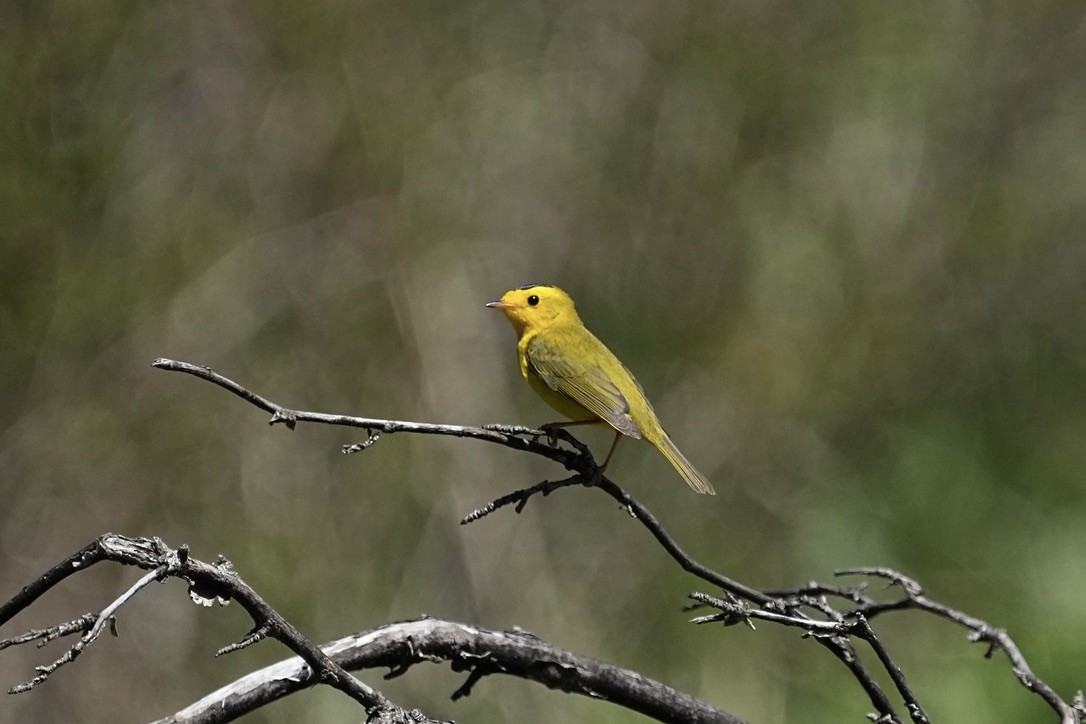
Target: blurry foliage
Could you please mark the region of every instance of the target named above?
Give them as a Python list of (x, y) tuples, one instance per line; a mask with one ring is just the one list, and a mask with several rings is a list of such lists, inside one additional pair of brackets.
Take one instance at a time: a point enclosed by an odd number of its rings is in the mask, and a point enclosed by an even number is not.
[[(0, 13), (0, 406), (7, 412), (0, 436), (0, 575), (6, 595), (101, 531), (160, 535), (206, 558), (224, 552), (249, 582), (316, 641), (421, 612), (497, 627), (519, 625), (555, 643), (643, 671), (756, 721), (856, 721), (869, 707), (839, 664), (791, 631), (691, 629), (678, 609), (694, 584), (604, 497), (576, 489), (464, 528), (458, 517), (497, 494), (555, 473), (542, 463), (462, 441), (389, 437), (359, 457), (338, 454), (350, 433), (329, 428), (269, 429), (257, 413), (210, 386), (149, 369), (156, 355), (208, 364), (288, 406), (437, 421), (543, 423), (549, 414), (517, 377), (507, 322), (480, 306), (514, 284), (549, 280), (571, 291), (587, 321), (637, 373), (679, 444), (722, 494), (697, 500), (650, 449), (627, 445), (613, 470), (702, 561), (756, 586), (786, 586), (866, 563), (899, 567), (951, 604), (1009, 628), (1041, 676), (1066, 695), (1083, 684), (1086, 510), (1086, 284), (1085, 26), (1079, 2), (897, 4), (562, 2), (92, 3), (10, 2)], [(160, 591), (122, 617), (121, 634), (38, 691), (3, 702), (0, 720), (136, 721), (163, 715), (248, 669), (286, 654), (271, 643), (216, 661), (210, 653), (245, 633), (238, 612), (196, 610), (178, 592)], [(1043, 705), (1019, 687), (1004, 661), (986, 662), (955, 628), (920, 616), (880, 619), (878, 627), (936, 721), (1049, 721)], [(401, 703), (461, 721), (504, 721), (526, 707), (566, 721), (632, 721), (632, 714), (516, 681), (486, 680), (466, 702), (447, 702), (460, 678), (433, 668), (381, 686)], [(68, 589), (13, 627), (51, 624), (106, 603), (127, 583), (117, 571), (100, 574), (100, 590)], [(270, 708), (253, 721), (357, 719), (344, 696), (317, 690)], [(4, 686), (23, 680), (52, 653), (32, 650), (0, 656)]]

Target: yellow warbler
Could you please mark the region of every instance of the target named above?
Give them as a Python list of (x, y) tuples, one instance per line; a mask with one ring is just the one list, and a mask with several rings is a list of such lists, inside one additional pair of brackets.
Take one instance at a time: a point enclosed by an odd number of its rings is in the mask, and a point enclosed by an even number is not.
[(499, 301), (487, 303), (487, 307), (501, 310), (512, 324), (519, 338), (517, 348), (520, 371), (533, 390), (554, 409), (572, 421), (544, 427), (560, 427), (582, 424), (607, 424), (616, 430), (615, 440), (600, 470), (605, 470), (622, 435), (646, 440), (660, 451), (695, 491), (706, 494), (716, 494), (710, 483), (678, 450), (660, 423), (641, 387), (630, 372), (607, 347), (584, 326), (569, 295), (559, 288), (546, 285), (529, 285), (508, 291)]

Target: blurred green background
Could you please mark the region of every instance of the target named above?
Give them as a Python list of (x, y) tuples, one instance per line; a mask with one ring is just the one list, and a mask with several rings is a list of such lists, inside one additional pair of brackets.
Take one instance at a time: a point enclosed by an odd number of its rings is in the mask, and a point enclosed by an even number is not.
[[(680, 447), (716, 484), (717, 498), (696, 497), (650, 447), (625, 445), (612, 471), (700, 561), (756, 587), (790, 587), (850, 565), (891, 565), (920, 580), (932, 596), (1009, 629), (1039, 674), (1067, 698), (1086, 683), (1086, 483), (1086, 142), (1086, 18), (1078, 1), (1024, 3), (532, 2), (173, 3), (12, 2), (0, 9), (0, 240), (0, 584), (4, 598), (103, 531), (159, 536), (207, 560), (222, 552), (269, 602), (317, 642), (422, 612), (494, 628), (520, 626), (558, 645), (644, 672), (756, 722), (858, 722), (871, 707), (837, 660), (790, 629), (693, 628), (679, 608), (699, 583), (680, 572), (639, 526), (600, 493), (574, 488), (462, 528), (458, 518), (499, 494), (562, 473), (546, 462), (471, 441), (393, 435), (358, 457), (339, 454), (360, 433), (331, 427), (268, 428), (264, 414), (205, 382), (150, 369), (159, 355), (208, 365), (276, 401), (303, 409), (438, 422), (540, 424), (552, 418), (515, 371), (512, 329), (484, 304), (514, 285), (543, 280), (568, 289), (588, 323), (637, 374)], [(121, 612), (119, 638), (106, 637), (37, 691), (0, 701), (0, 721), (142, 721), (168, 714), (236, 676), (287, 654), (272, 641), (217, 660), (211, 654), (250, 628), (241, 609), (197, 609), (174, 581), (144, 593)], [(935, 721), (1050, 722), (1054, 716), (1018, 684), (1003, 657), (988, 662), (960, 629), (923, 614), (892, 614), (876, 625)], [(516, 680), (488, 677), (466, 701), (447, 700), (463, 676), (422, 665), (392, 683), (364, 674), (400, 704), (469, 723), (516, 720), (634, 722), (636, 714)], [(114, 565), (67, 583), (3, 629), (5, 636), (102, 608), (137, 577)], [(251, 721), (357, 721), (360, 711), (340, 693), (318, 688), (266, 709)], [(0, 654), (0, 680), (7, 689), (65, 650), (58, 644)], [(610, 435), (590, 431), (585, 437), (602, 454)]]

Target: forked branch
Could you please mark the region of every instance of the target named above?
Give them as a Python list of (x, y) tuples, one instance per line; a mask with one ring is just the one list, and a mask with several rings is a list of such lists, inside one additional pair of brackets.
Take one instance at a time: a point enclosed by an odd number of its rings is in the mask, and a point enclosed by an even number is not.
[[(851, 569), (837, 572), (886, 579), (904, 595), (886, 603), (867, 596), (865, 586), (837, 586), (813, 582), (791, 591), (761, 591), (721, 575), (690, 557), (644, 506), (600, 472), (588, 448), (564, 430), (551, 437), (544, 431), (516, 426), (493, 425), (477, 427), (390, 420), (294, 410), (279, 405), (202, 366), (160, 358), (153, 363), (156, 368), (183, 372), (214, 383), (272, 415), (269, 424), (308, 422), (354, 427), (367, 430), (366, 440), (343, 448), (344, 453), (360, 452), (374, 445), (382, 435), (403, 432), (472, 438), (535, 454), (557, 462), (573, 475), (558, 481), (548, 481), (507, 494), (468, 514), (461, 522), (468, 524), (510, 504), (520, 512), (531, 497), (575, 485), (599, 488), (637, 519), (684, 570), (722, 590), (723, 596), (693, 593), (697, 605), (714, 607), (719, 613), (695, 617), (694, 623), (748, 623), (758, 619), (798, 628), (832, 652), (851, 672), (877, 710), (872, 719), (879, 722), (901, 722), (894, 705), (856, 654), (854, 640), (871, 648), (893, 683), (910, 720), (919, 724), (929, 719), (870, 623), (872, 619), (888, 612), (909, 609), (926, 611), (969, 628), (972, 640), (988, 643), (987, 657), (999, 649), (1007, 653), (1019, 682), (1038, 695), (1059, 715), (1061, 724), (1086, 723), (1086, 703), (1080, 691), (1070, 705), (1032, 671), (1023, 654), (1005, 631), (927, 597), (919, 585), (898, 572), (880, 568)], [(0, 642), (0, 648), (29, 640), (48, 640), (75, 632), (83, 632), (79, 643), (19, 690), (29, 689), (91, 644), (121, 605), (150, 582), (172, 574), (189, 580), (193, 600), (238, 599), (257, 623), (250, 635), (225, 651), (243, 647), (269, 634), (290, 646), (321, 679), (351, 695), (376, 717), (387, 714), (383, 721), (398, 721), (399, 711), (378, 692), (357, 681), (323, 651), (303, 637), (239, 580), (224, 560), (213, 566), (190, 560), (185, 549), (172, 551), (159, 542), (105, 535), (52, 570), (0, 608), (0, 624), (76, 570), (105, 559), (126, 562), (152, 571), (109, 607), (66, 624)], [(491, 672), (515, 673), (507, 663), (472, 661), (468, 680), (458, 693), (466, 694), (478, 679)], [(416, 661), (359, 665), (391, 665), (395, 675)], [(708, 721), (733, 721), (724, 713), (712, 709)]]
[[(730, 624), (760, 619), (801, 628), (830, 651), (849, 669), (876, 708), (875, 721), (891, 723), (901, 721), (895, 707), (853, 649), (853, 641), (860, 640), (872, 649), (892, 681), (911, 720), (917, 724), (928, 723), (928, 717), (869, 622), (872, 618), (892, 610), (922, 609), (970, 628), (972, 640), (989, 643), (988, 657), (996, 650), (1005, 650), (1022, 685), (1042, 697), (1060, 717), (1061, 724), (1086, 723), (1086, 706), (1081, 691), (1070, 705), (1034, 673), (1009, 635), (981, 620), (927, 598), (918, 584), (899, 573), (878, 567), (839, 571), (838, 575), (855, 574), (885, 578), (905, 592), (903, 598), (890, 602), (879, 602), (865, 595), (865, 586), (840, 587), (814, 582), (793, 591), (762, 591), (733, 580), (692, 559), (664, 529), (648, 509), (612, 481), (601, 474), (588, 448), (564, 430), (549, 439), (546, 432), (517, 426), (494, 425), (478, 427), (387, 420), (291, 410), (258, 395), (205, 367), (161, 358), (153, 364), (158, 368), (184, 372), (217, 384), (273, 415), (269, 424), (283, 422), (292, 428), (299, 421), (357, 427), (367, 430), (367, 440), (344, 449), (345, 453), (361, 451), (376, 443), (381, 433), (409, 432), (473, 438), (541, 456), (557, 462), (573, 475), (558, 481), (547, 481), (509, 493), (471, 512), (460, 521), (466, 525), (510, 504), (520, 513), (531, 497), (575, 485), (596, 487), (612, 497), (652, 534), (665, 551), (686, 571), (724, 591), (723, 599), (699, 593), (691, 594), (698, 604), (716, 607), (721, 613), (693, 619), (697, 623), (720, 622)], [(853, 605), (837, 608), (829, 599), (842, 599)]]
[(606, 700), (665, 722), (692, 722), (708, 724), (740, 724), (740, 720), (693, 697), (625, 669), (559, 649), (524, 631), (503, 632), (428, 618), (378, 627), (319, 647), (299, 633), (238, 577), (224, 558), (211, 565), (192, 558), (184, 546), (174, 550), (160, 540), (105, 534), (36, 580), (0, 609), (0, 625), (34, 603), (40, 596), (66, 578), (102, 561), (113, 561), (150, 571), (99, 614), (88, 614), (68, 624), (28, 632), (0, 642), (0, 648), (37, 641), (45, 643), (68, 634), (84, 634), (56, 663), (41, 667), (33, 681), (13, 688), (11, 693), (21, 693), (44, 683), (51, 673), (89, 647), (121, 606), (153, 581), (173, 577), (188, 581), (190, 598), (204, 605), (235, 600), (252, 616), (255, 628), (238, 642), (220, 650), (217, 656), (244, 648), (268, 636), (278, 639), (299, 655), (249, 674), (160, 722), (208, 723), (229, 721), (287, 695), (321, 682), (342, 690), (365, 707), (370, 724), (441, 724), (417, 711), (398, 708), (379, 692), (346, 672), (364, 668), (389, 668), (388, 678), (399, 676), (418, 663), (446, 661), (457, 671), (468, 672), (466, 681), (453, 695), (454, 699), (469, 695), (474, 684), (489, 674), (506, 674), (534, 681), (555, 689)]
[[(80, 639), (52, 664), (38, 668), (38, 675), (26, 683), (13, 687), (10, 693), (21, 693), (40, 685), (58, 668), (72, 661), (96, 640), (106, 623), (110, 621), (122, 605), (153, 581), (174, 577), (189, 582), (189, 596), (198, 603), (209, 605), (216, 600), (224, 604), (235, 599), (254, 620), (254, 630), (278, 640), (301, 657), (310, 673), (307, 678), (310, 683), (321, 682), (340, 690), (361, 704), (370, 714), (395, 708), (380, 692), (357, 680), (290, 624), (237, 576), (229, 562), (224, 559), (208, 564), (190, 557), (186, 546), (173, 550), (159, 539), (131, 538), (114, 534), (105, 534), (63, 561), (27, 586), (0, 608), (0, 626), (31, 605), (42, 595), (68, 577), (81, 572), (102, 561), (113, 561), (151, 571), (98, 614), (87, 614), (73, 622), (0, 641), (0, 649), (34, 640), (45, 643), (62, 636), (82, 632)], [(232, 651), (259, 639), (249, 637), (242, 645), (227, 648)]]
[[(892, 610), (919, 609), (947, 618), (971, 629), (973, 640), (989, 642), (988, 657), (998, 648), (1007, 652), (1015, 674), (1026, 688), (1040, 695), (1059, 715), (1061, 724), (1086, 723), (1086, 709), (1081, 692), (1070, 705), (1036, 675), (1007, 633), (975, 618), (928, 599), (917, 584), (899, 573), (876, 567), (838, 571), (887, 578), (905, 592), (905, 598), (884, 604), (865, 595), (863, 586), (840, 587), (814, 582), (792, 592), (764, 592), (733, 580), (692, 559), (664, 529), (648, 509), (612, 481), (601, 474), (588, 448), (564, 430), (549, 439), (543, 431), (516, 426), (494, 425), (478, 427), (387, 420), (291, 410), (258, 395), (205, 367), (161, 358), (153, 366), (191, 374), (223, 387), (273, 415), (269, 423), (285, 422), (291, 429), (299, 421), (350, 426), (367, 430), (367, 441), (343, 448), (346, 454), (371, 447), (382, 433), (406, 432), (458, 436), (494, 443), (554, 460), (574, 475), (558, 481), (548, 481), (509, 493), (469, 513), (461, 522), (466, 525), (510, 504), (520, 513), (531, 497), (575, 485), (596, 487), (612, 497), (652, 534), (665, 551), (686, 571), (724, 591), (724, 598), (692, 594), (699, 604), (715, 606), (722, 614), (698, 617), (695, 623), (749, 621), (754, 617), (803, 628), (819, 643), (831, 651), (851, 672), (876, 708), (875, 720), (889, 723), (901, 721), (895, 707), (853, 649), (853, 640), (862, 641), (871, 648), (894, 684), (910, 719), (917, 724), (929, 722), (927, 715), (871, 626), (870, 619)], [(856, 605), (837, 609), (829, 601), (838, 597)], [(559, 440), (571, 447), (559, 447)]]

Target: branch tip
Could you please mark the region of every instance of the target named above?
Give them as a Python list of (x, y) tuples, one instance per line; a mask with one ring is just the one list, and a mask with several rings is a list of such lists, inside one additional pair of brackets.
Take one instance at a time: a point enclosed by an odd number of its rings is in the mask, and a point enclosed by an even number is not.
[(467, 525), (488, 515), (496, 509), (495, 505), (492, 503), (480, 508), (476, 509), (460, 520), (460, 525)]
[(240, 640), (221, 648), (215, 653), (215, 657), (219, 657), (248, 647), (263, 640), (269, 635), (271, 628), (270, 623), (266, 622), (250, 630), (248, 634)]

